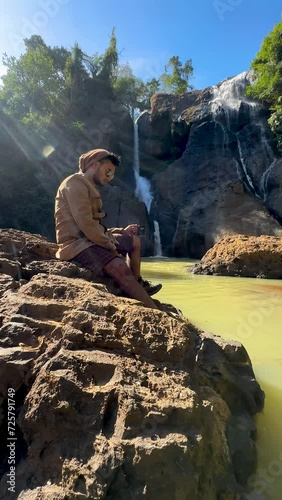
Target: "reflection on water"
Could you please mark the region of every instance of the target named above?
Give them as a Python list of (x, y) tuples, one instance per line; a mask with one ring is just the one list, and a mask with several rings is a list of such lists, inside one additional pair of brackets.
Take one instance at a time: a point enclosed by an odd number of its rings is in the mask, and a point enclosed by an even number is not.
[(142, 274), (145, 278), (163, 282), (163, 288), (155, 297), (164, 302), (169, 302), (181, 309), (184, 315), (200, 328), (243, 343), (251, 358), (256, 376), (266, 394), (266, 402), (264, 412), (257, 417), (258, 433), (257, 443), (259, 463), (256, 477), (252, 478), (252, 483), (256, 491), (249, 496), (250, 500), (261, 500), (265, 498), (273, 500), (282, 499), (282, 431), (281, 427), (282, 413), (282, 351), (281, 347), (282, 321), (282, 287), (281, 280), (273, 280), (193, 275), (188, 272), (187, 267), (192, 265), (195, 261), (180, 259), (144, 259), (142, 266)]

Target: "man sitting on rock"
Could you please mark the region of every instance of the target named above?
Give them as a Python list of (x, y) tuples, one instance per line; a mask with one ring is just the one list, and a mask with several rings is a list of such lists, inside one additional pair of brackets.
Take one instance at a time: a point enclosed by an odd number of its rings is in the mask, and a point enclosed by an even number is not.
[[(56, 196), (55, 207), (56, 235), (59, 248), (55, 256), (62, 260), (72, 261), (83, 267), (90, 269), (97, 278), (104, 274), (108, 275), (114, 279), (128, 296), (141, 301), (150, 308), (158, 308), (150, 296), (161, 290), (162, 284), (154, 284), (143, 280), (140, 274), (141, 248), (140, 240), (137, 235), (138, 225), (133, 223), (125, 228), (112, 228), (107, 230), (100, 221), (107, 215), (102, 210), (102, 203), (101, 196), (96, 186), (102, 186), (112, 180), (115, 174), (116, 167), (120, 165), (120, 158), (115, 154), (103, 149), (94, 149), (82, 155), (79, 159), (79, 172), (67, 177), (60, 185)], [(126, 256), (126, 263), (120, 256)]]

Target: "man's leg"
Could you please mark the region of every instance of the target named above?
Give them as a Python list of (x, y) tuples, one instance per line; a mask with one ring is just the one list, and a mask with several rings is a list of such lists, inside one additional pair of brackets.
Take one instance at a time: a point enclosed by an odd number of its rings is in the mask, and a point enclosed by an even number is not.
[(133, 240), (133, 247), (131, 251), (127, 254), (126, 261), (129, 268), (136, 279), (140, 278), (141, 255), (141, 244), (140, 239), (136, 236), (132, 236)]
[(142, 287), (143, 287), (149, 296), (153, 295), (159, 291), (162, 287), (161, 283), (155, 284), (152, 283), (147, 280), (143, 280), (140, 273), (141, 259), (141, 242), (138, 236), (133, 235), (115, 234), (115, 236), (118, 242), (117, 251), (123, 255), (126, 255), (126, 262), (133, 275)]
[(114, 258), (103, 267), (104, 271), (113, 278), (117, 281), (121, 289), (126, 292), (127, 295), (132, 298), (143, 302), (145, 306), (155, 309), (158, 309), (157, 305), (153, 301), (146, 291), (138, 282), (128, 266), (122, 259), (118, 258)]

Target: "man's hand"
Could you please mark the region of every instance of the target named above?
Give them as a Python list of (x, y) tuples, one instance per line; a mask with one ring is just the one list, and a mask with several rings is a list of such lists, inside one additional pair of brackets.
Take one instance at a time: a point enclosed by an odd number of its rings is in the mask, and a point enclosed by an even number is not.
[(130, 235), (137, 235), (138, 231), (138, 224), (132, 224), (130, 225), (128, 225), (125, 229), (124, 227), (123, 231)]

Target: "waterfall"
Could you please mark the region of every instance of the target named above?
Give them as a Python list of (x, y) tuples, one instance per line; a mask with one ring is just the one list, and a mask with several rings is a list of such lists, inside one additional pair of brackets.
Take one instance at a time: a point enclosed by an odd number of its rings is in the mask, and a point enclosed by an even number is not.
[(260, 123), (259, 122), (259, 126), (261, 130), (262, 143), (268, 155), (270, 161), (271, 161), (270, 165), (263, 174), (261, 178), (260, 184), (260, 188), (262, 193), (263, 199), (263, 201), (266, 201), (267, 197), (267, 192), (268, 180), (270, 175), (273, 168), (276, 164), (278, 160), (274, 155), (272, 150), (268, 142), (265, 131), (265, 127), (264, 124)]
[(263, 196), (263, 201), (266, 201), (267, 197), (267, 189), (269, 177), (273, 168), (276, 164), (278, 160), (275, 157), (271, 164), (268, 168), (263, 174), (261, 180), (260, 186)]
[[(236, 136), (241, 168), (245, 181), (246, 187), (257, 197), (266, 202), (267, 196), (267, 188), (269, 177), (273, 168), (276, 164), (278, 160), (275, 156), (268, 142), (266, 134), (266, 125), (260, 115), (261, 111), (261, 106), (257, 103), (250, 100), (246, 95), (246, 86), (248, 82), (252, 77), (251, 73), (244, 72), (234, 77), (225, 80), (221, 83), (213, 87), (213, 99), (211, 102), (211, 110), (215, 122), (219, 123), (223, 131), (224, 143), (228, 140), (226, 134), (226, 130), (230, 130), (230, 125), (235, 114), (239, 113), (242, 102), (248, 107), (252, 123), (259, 129), (260, 143), (267, 160), (266, 170), (262, 173), (258, 190), (256, 190), (251, 174), (248, 170), (248, 166), (244, 157), (240, 140), (240, 132), (232, 133)], [(222, 118), (219, 117), (223, 110), (226, 124), (222, 126)], [(236, 164), (238, 175), (239, 173), (239, 166), (238, 161), (234, 158)]]
[(135, 196), (141, 201), (145, 203), (148, 213), (150, 212), (151, 205), (153, 197), (152, 198), (150, 181), (144, 177), (140, 176), (140, 170), (139, 147), (139, 140), (138, 125), (137, 120), (134, 123), (134, 172), (136, 184)]
[(267, 127), (265, 120), (263, 120), (258, 116), (257, 109), (259, 112), (259, 106), (254, 106), (251, 111), (252, 122), (258, 127), (261, 138), (260, 144), (261, 144), (263, 150), (269, 165), (263, 173), (260, 180), (260, 188), (262, 200), (265, 201), (267, 200), (268, 191), (267, 190), (269, 177), (273, 169), (279, 160), (275, 156), (273, 151), (271, 147), (267, 136), (267, 132), (269, 133), (268, 125)]
[[(242, 101), (246, 102), (247, 98), (245, 97), (246, 79), (247, 72), (243, 72), (235, 77), (225, 80), (220, 84), (213, 87), (213, 99), (211, 102), (211, 109), (213, 116), (215, 122), (219, 123), (223, 131), (224, 142), (226, 142), (228, 138), (227, 133), (227, 128), (229, 131), (233, 116), (238, 113)], [(256, 193), (252, 179), (248, 171), (246, 163), (242, 153), (242, 149), (238, 131), (236, 134), (240, 162), (246, 182), (247, 187), (258, 197), (257, 193)], [(218, 119), (218, 116), (221, 112), (223, 110), (226, 123), (225, 127)], [(238, 176), (239, 176), (238, 165), (238, 161), (234, 159), (236, 164)], [(247, 104), (252, 107), (255, 104), (248, 101)]]
[(154, 255), (157, 257), (161, 257), (162, 255), (162, 250), (161, 239), (160, 235), (159, 224), (158, 222), (154, 220), (154, 243), (155, 241), (154, 250)]
[[(146, 178), (140, 175), (140, 169), (139, 146), (139, 137), (138, 124), (136, 119), (134, 125), (134, 172), (136, 184), (135, 196), (141, 201), (144, 202), (147, 208), (148, 214), (150, 214), (150, 210), (153, 197), (151, 193), (151, 185), (150, 181)], [(154, 256), (162, 256), (162, 251), (160, 234), (158, 222), (154, 220)]]
[(247, 167), (245, 163), (244, 157), (243, 157), (241, 144), (239, 139), (237, 136), (237, 142), (239, 154), (241, 164), (243, 168), (243, 170), (249, 185), (255, 194), (255, 189), (251, 178), (249, 174), (248, 175)]

